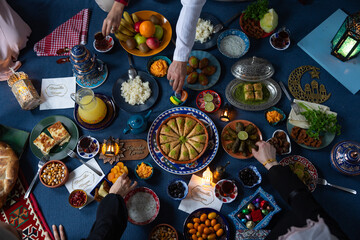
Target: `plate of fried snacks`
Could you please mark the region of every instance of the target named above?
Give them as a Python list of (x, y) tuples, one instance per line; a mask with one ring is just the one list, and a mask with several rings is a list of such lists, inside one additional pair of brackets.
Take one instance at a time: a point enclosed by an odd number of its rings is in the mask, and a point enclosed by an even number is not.
[(308, 188), (312, 193), (315, 189), (318, 176), (318, 175), (317, 171), (313, 164), (307, 159), (304, 157), (297, 155), (293, 155), (284, 158), (278, 163), (283, 166), (287, 166), (287, 164), (290, 168), (299, 178)]
[(34, 127), (30, 135), (29, 142), (31, 150), (36, 157), (41, 158), (45, 155), (49, 155), (49, 160), (60, 160), (66, 158), (68, 149), (74, 150), (77, 144), (77, 141), (79, 136), (78, 129), (75, 123), (67, 117), (59, 115), (54, 115), (43, 119)]
[(209, 88), (216, 84), (219, 79), (221, 71), (221, 67), (219, 61), (211, 54), (205, 51), (192, 51), (190, 54), (187, 67), (187, 75), (184, 86), (187, 88), (194, 90), (204, 90)]
[(262, 140), (262, 135), (259, 129), (256, 125), (251, 122), (244, 120), (234, 120), (226, 125), (223, 130), (221, 134), (221, 140), (223, 148), (229, 155), (235, 158), (240, 159), (247, 159), (253, 156), (252, 152), (252, 148), (258, 149), (255, 144), (257, 141)]

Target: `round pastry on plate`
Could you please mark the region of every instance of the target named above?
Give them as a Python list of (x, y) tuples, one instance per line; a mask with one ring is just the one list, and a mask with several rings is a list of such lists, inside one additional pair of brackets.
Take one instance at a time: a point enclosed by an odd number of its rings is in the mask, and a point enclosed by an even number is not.
[(156, 134), (156, 141), (160, 151), (166, 159), (178, 164), (185, 164), (193, 162), (200, 158), (207, 148), (209, 139), (208, 132), (203, 122), (191, 115), (183, 114), (177, 114), (179, 115), (174, 115), (164, 120), (160, 126)]

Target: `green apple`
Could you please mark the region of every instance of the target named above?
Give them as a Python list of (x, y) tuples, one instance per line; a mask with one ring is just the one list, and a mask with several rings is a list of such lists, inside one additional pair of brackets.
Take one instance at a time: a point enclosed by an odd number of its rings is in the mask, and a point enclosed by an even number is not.
[(163, 34), (164, 32), (162, 27), (158, 25), (155, 25), (155, 32), (154, 37), (155, 37), (159, 40), (161, 40), (163, 36)]
[(138, 34), (135, 35), (134, 38), (138, 46), (141, 44), (146, 42), (146, 38), (138, 33)]
[(265, 14), (261, 20), (260, 18), (260, 26), (265, 32), (269, 33), (274, 30), (277, 27), (278, 23), (278, 16), (274, 9), (269, 9), (268, 13)]

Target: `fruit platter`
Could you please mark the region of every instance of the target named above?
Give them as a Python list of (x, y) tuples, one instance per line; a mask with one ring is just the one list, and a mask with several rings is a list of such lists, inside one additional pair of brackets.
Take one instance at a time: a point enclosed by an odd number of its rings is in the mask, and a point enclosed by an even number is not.
[(172, 33), (172, 29), (170, 24), (168, 20), (162, 15), (156, 12), (152, 11), (141, 11), (130, 14), (124, 10), (123, 19), (121, 20), (121, 24), (119, 28), (115, 33), (116, 38), (120, 41), (121, 46), (129, 53), (133, 55), (142, 57), (151, 56), (156, 54), (164, 50), (169, 43), (171, 39)]

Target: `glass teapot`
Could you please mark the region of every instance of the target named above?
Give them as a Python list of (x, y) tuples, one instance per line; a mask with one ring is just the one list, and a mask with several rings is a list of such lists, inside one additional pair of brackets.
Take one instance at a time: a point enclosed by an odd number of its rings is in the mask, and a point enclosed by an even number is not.
[(80, 88), (76, 93), (72, 93), (70, 96), (79, 106), (78, 111), (79, 117), (85, 122), (89, 124), (96, 124), (102, 121), (105, 117), (107, 113), (107, 109), (106, 105), (103, 100), (95, 96), (94, 92), (91, 89), (87, 88)]

